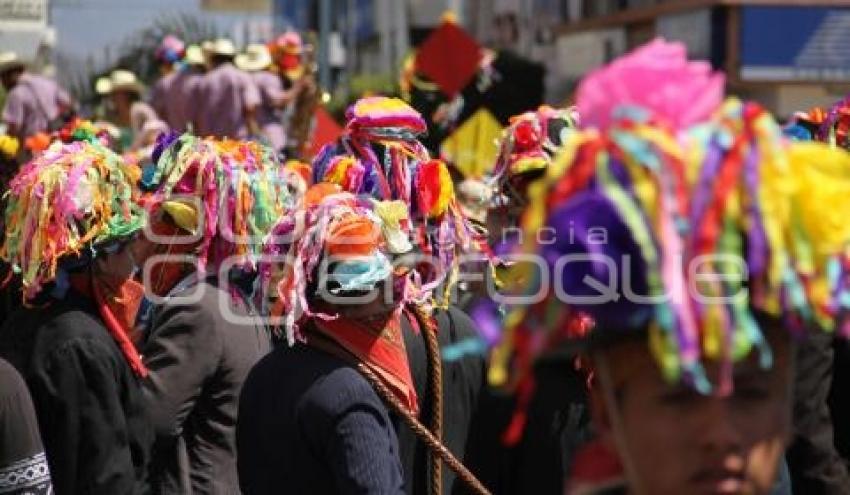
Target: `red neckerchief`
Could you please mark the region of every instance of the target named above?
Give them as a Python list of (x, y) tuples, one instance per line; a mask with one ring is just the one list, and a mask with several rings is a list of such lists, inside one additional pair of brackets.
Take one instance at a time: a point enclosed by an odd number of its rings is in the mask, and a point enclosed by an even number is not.
[[(332, 320), (314, 319), (313, 326), (320, 335), (332, 341), (332, 345), (340, 346), (348, 355), (340, 357), (347, 358), (353, 357), (357, 361), (364, 364), (379, 377), (414, 415), (418, 415), (418, 399), (411, 375), (402, 329), (401, 318), (403, 314), (412, 321), (414, 317), (407, 311), (400, 307), (395, 310), (376, 328), (357, 320), (341, 317)], [(339, 355), (334, 349), (329, 349), (321, 343), (322, 339), (312, 339), (308, 336), (307, 343)]]
[(144, 296), (144, 286), (131, 279), (123, 279), (107, 274), (102, 274), (96, 277), (93, 273), (74, 274), (70, 278), (71, 286), (79, 293), (93, 300), (104, 323), (110, 334), (116, 342), (125, 358), (133, 371), (138, 377), (145, 378), (149, 372), (143, 363), (140, 355), (128, 333), (133, 326), (142, 300)]
[(601, 440), (595, 439), (579, 448), (574, 457), (568, 483), (569, 492), (584, 493), (595, 493), (602, 490), (624, 485), (625, 480), (624, 471), (616, 452), (611, 451)]

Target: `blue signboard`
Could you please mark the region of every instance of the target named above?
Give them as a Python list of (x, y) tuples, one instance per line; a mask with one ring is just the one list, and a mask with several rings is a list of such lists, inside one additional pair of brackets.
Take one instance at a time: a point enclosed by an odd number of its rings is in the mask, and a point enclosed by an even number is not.
[[(332, 10), (333, 30), (344, 32), (353, 27), (356, 41), (362, 41), (376, 35), (375, 23), (374, 0), (332, 0), (328, 3)], [(318, 29), (317, 22), (317, 10), (319, 6), (319, 0), (273, 0), (273, 13), (275, 20), (275, 30), (280, 31), (290, 28), (301, 31), (314, 30)], [(353, 12), (348, 12), (349, 7), (353, 8)], [(353, 18), (353, 26), (351, 24)]]
[(375, 15), (374, 11), (375, 3), (373, 0), (355, 0), (354, 5), (355, 11), (353, 15), (355, 16), (355, 36), (358, 42), (368, 39), (376, 34), (374, 19)]
[(745, 6), (742, 10), (740, 40), (740, 52), (741, 78), (745, 80), (776, 81), (846, 81), (850, 79), (850, 9), (825, 7), (791, 7)]
[(274, 26), (276, 31), (282, 31), (286, 29), (294, 29), (303, 31), (311, 28), (310, 24), (310, 14), (311, 2), (302, 0), (274, 0), (273, 5)]

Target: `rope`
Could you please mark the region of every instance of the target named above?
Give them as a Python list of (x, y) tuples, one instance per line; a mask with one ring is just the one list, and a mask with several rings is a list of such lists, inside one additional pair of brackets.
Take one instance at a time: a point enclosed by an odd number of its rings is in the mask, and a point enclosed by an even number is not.
[[(426, 313), (420, 306), (416, 305), (414, 310), (423, 324), (426, 341), (429, 362), (432, 399), (432, 426), (431, 430), (435, 438), (442, 443), (443, 436), (443, 409), (442, 400), (443, 396), (442, 383), (442, 362), (437, 333), (437, 327), (432, 316)], [(443, 486), (442, 481), (442, 463), (440, 457), (436, 452), (432, 451), (431, 473), (432, 495), (441, 495)]]
[(420, 422), (416, 419), (404, 405), (368, 367), (361, 363), (356, 366), (361, 374), (367, 379), (384, 401), (390, 405), (431, 451), (436, 453), (457, 476), (477, 495), (492, 495), (475, 476)]

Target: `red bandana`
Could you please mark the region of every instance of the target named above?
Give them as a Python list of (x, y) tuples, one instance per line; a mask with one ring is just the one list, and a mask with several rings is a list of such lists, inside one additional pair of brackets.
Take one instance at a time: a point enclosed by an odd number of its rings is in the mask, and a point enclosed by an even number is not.
[(314, 327), (321, 335), (330, 339), (358, 361), (363, 363), (380, 378), (407, 407), (411, 413), (418, 416), (418, 403), (416, 391), (412, 379), (403, 336), (401, 321), (402, 313), (412, 318), (408, 312), (398, 308), (387, 316), (386, 320), (373, 325), (365, 324), (358, 320), (341, 317), (331, 320), (314, 319)]
[(106, 327), (117, 344), (128, 363), (136, 375), (143, 378), (147, 376), (148, 372), (142, 361), (141, 357), (129, 335), (129, 329), (133, 328), (134, 322), (144, 295), (144, 287), (140, 284), (131, 279), (124, 279), (106, 274), (100, 274), (96, 277), (89, 273), (75, 275), (71, 276), (71, 285), (78, 292), (92, 299), (95, 303)]

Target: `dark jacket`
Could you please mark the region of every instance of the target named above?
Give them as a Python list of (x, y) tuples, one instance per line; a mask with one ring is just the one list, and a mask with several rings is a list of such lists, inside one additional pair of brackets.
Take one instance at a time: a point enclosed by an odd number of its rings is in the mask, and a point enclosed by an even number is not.
[(147, 492), (146, 475), (152, 432), (139, 383), (118, 347), (103, 324), (90, 300), (70, 291), (65, 300), (52, 302), (47, 308), (25, 309), (13, 314), (0, 331), (0, 355), (16, 367), (28, 384), (35, 407), (56, 494), (134, 494)]
[[(428, 470), (430, 453), (414, 433), (387, 409), (370, 385), (356, 370), (342, 360), (304, 346), (291, 349), (279, 349), (262, 361), (253, 371), (243, 392), (238, 428), (240, 481), (245, 494), (277, 493), (285, 486), (288, 493), (428, 493), (429, 483)], [(473, 354), (443, 365), (443, 442), (459, 459), (463, 459), (471, 421), (484, 380), (484, 360), (481, 355)], [(420, 421), (430, 426), (429, 366), (424, 335), (415, 332), (404, 317), (402, 324), (409, 362), (420, 405)], [(472, 321), (458, 309), (436, 312), (440, 348), (478, 337)], [(456, 483), (454, 474), (444, 466), (444, 493), (448, 494)]]
[[(793, 431), (792, 442), (787, 451), (787, 459), (793, 483), (793, 493), (816, 493), (826, 495), (850, 494), (850, 475), (845, 461), (836, 450), (836, 438), (841, 439), (841, 435), (836, 435), (833, 418), (842, 418), (831, 414), (828, 401), (833, 378), (837, 372), (839, 380), (846, 369), (833, 369), (836, 363), (833, 345), (833, 335), (814, 329), (797, 348), (797, 359), (795, 372)], [(838, 388), (840, 397), (846, 396), (845, 388)], [(844, 421), (838, 420), (839, 428)]]
[(24, 380), (11, 364), (0, 358), (0, 493), (12, 495), (17, 494), (46, 495), (51, 493), (52, 487), (46, 458), (40, 437), (37, 420), (31, 398)]
[(403, 474), (399, 459), (397, 438), (383, 403), (362, 375), (342, 359), (304, 345), (297, 345), (291, 348), (283, 345), (265, 358), (254, 368), (244, 386), (240, 406), (237, 434), (239, 474), (242, 491), (247, 495), (290, 493), (318, 495), (345, 494), (403, 494)]
[[(481, 354), (472, 353), (454, 361), (444, 361), (442, 365), (443, 389), (443, 443), (459, 460), (463, 461), (472, 421), (485, 380), (485, 359)], [(418, 495), (430, 493), (429, 462), (430, 452), (409, 427), (393, 414), (393, 419), (398, 435), (401, 461), (405, 474), (405, 493)], [(428, 428), (431, 424), (431, 395), (429, 391), (430, 376), (426, 342), (423, 334), (414, 332), (407, 320), (403, 319), (404, 337), (412, 375), (419, 401), (419, 420)], [(441, 349), (471, 339), (479, 338), (478, 331), (470, 318), (460, 310), (454, 307), (447, 311), (436, 311), (435, 315), (438, 326), (438, 339)], [(455, 486), (463, 484), (445, 464), (443, 470), (443, 494), (450, 494)]]
[[(232, 495), (239, 492), (236, 465), (235, 429), (239, 395), (244, 381), (250, 370), (270, 349), (270, 337), (265, 328), (252, 322), (233, 321), (232, 317), (247, 317), (249, 312), (244, 303), (208, 282), (193, 283), (171, 296), (184, 299), (171, 299), (153, 310), (149, 335), (143, 347), (144, 360), (150, 371), (149, 379), (143, 383), (152, 416), (156, 436), (151, 467), (151, 482), (155, 493)], [(201, 296), (194, 302), (187, 302), (193, 293)], [(228, 304), (231, 315), (226, 314)]]

